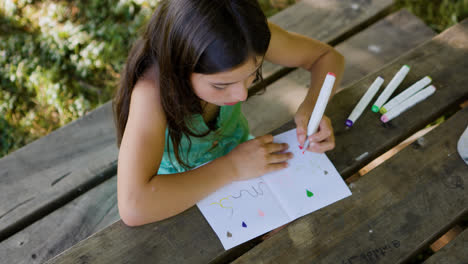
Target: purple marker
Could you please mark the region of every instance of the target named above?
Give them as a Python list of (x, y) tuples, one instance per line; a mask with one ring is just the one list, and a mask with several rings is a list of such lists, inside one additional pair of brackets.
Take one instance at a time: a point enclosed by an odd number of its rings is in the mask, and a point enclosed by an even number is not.
[(345, 124), (347, 127), (351, 127), (359, 117), (375, 95), (383, 84), (384, 80), (382, 77), (378, 76), (355, 107), (346, 121)]

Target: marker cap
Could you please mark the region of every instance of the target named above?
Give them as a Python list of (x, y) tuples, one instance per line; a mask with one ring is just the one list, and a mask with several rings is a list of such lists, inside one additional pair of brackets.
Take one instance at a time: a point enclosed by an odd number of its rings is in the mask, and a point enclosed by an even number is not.
[(381, 121), (385, 123), (388, 122), (388, 118), (384, 115), (381, 116)]
[(380, 112), (381, 114), (385, 114), (387, 111), (383, 106), (381, 109), (380, 107)]
[(375, 105), (372, 106), (372, 111), (377, 113), (378, 111), (379, 113), (379, 107)]
[(353, 122), (351, 120), (347, 119), (345, 123), (345, 124), (347, 127), (351, 127), (353, 124)]
[(336, 79), (336, 75), (332, 72), (328, 72), (327, 75), (331, 75), (335, 77)]

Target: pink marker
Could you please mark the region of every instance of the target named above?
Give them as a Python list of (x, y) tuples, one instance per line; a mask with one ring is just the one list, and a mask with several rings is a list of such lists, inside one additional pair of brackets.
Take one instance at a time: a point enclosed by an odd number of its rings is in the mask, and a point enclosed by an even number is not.
[(385, 123), (391, 120), (399, 115), (408, 109), (425, 99), (434, 93), (436, 90), (435, 86), (431, 85), (421, 90), (401, 103), (390, 110), (383, 115), (381, 117), (381, 121)]

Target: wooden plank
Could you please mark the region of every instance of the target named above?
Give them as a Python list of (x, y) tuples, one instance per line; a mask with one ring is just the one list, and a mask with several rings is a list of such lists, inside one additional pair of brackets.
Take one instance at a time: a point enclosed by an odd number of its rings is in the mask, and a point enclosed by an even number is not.
[[(128, 257), (137, 262), (150, 259), (155, 262), (172, 262), (177, 261), (194, 263), (203, 262), (226, 262), (235, 258), (259, 242), (258, 240), (253, 240), (233, 250), (223, 251), (220, 244), (203, 217), (194, 206), (179, 216), (163, 221), (164, 223), (151, 224), (146, 227), (141, 227), (134, 229), (128, 229), (120, 223), (116, 223), (107, 230), (103, 231), (78, 245), (67, 252), (52, 263), (60, 263), (73, 262), (81, 257), (87, 259), (91, 262), (110, 262)], [(382, 34), (384, 29), (393, 32), (402, 32), (401, 28), (405, 28), (409, 24), (417, 24), (417, 28), (423, 33), (427, 27), (405, 10), (388, 18), (393, 22), (384, 28), (380, 27), (370, 27), (365, 31), (375, 31), (375, 34), (367, 33), (362, 36)], [(126, 243), (121, 243), (122, 239), (127, 240), (133, 239), (131, 247), (140, 247), (139, 245), (152, 248), (150, 255), (133, 252)], [(93, 248), (102, 243), (102, 241), (115, 241), (103, 250), (113, 252), (108, 256)], [(364, 53), (368, 50), (367, 45), (355, 46), (355, 51), (361, 49), (360, 53)], [(354, 56), (349, 62), (359, 68), (359, 64), (350, 62), (356, 58)], [(413, 38), (422, 38), (423, 36), (414, 33)], [(356, 38), (353, 43), (365, 43)], [(178, 259), (182, 256), (190, 258), (186, 260)], [(412, 43), (414, 41), (410, 36), (407, 40)], [(150, 237), (157, 238), (157, 241), (151, 241)], [(159, 240), (170, 241), (165, 244)], [(381, 52), (388, 52), (385, 48)], [(179, 240), (184, 241), (181, 245)], [(397, 38), (391, 41), (398, 41)], [(186, 219), (191, 219), (188, 223)]]
[[(435, 36), (434, 32), (419, 19), (404, 9), (390, 15), (335, 47), (339, 51), (345, 56), (346, 62), (342, 85), (344, 87), (389, 62), (399, 55), (419, 45)], [(297, 73), (287, 75), (269, 86), (266, 93), (259, 96), (251, 97), (248, 101), (243, 103), (243, 111), (249, 121), (252, 134), (259, 136), (271, 131), (275, 124), (279, 125), (283, 116), (289, 115), (283, 119), (285, 122), (292, 118), (308, 88), (311, 74), (303, 70)], [(226, 259), (233, 260), (237, 257), (230, 250), (218, 257), (220, 263), (225, 263)], [(303, 94), (299, 95), (293, 91), (299, 87)], [(283, 132), (278, 130), (273, 133)], [(280, 100), (282, 103), (274, 103)]]
[[(348, 37), (354, 35), (369, 25), (377, 21), (389, 13), (393, 5), (393, 0), (302, 0), (297, 3), (271, 17), (269, 20), (274, 23), (289, 31), (294, 32), (334, 45), (338, 44)], [(284, 68), (285, 67), (278, 65), (266, 62), (263, 66), (263, 73), (266, 79)]]
[[(88, 115), (22, 148), (0, 160), (0, 241), (3, 240), (70, 201), (89, 189), (109, 178), (116, 170), (117, 150), (115, 142), (115, 135), (111, 112), (110, 101)], [(315, 37), (325, 41), (337, 43), (379, 18), (391, 8), (393, 0), (355, 0), (351, 1), (343, 0), (304, 0), (299, 3), (274, 16), (270, 19), (286, 29)], [(272, 74), (277, 68), (267, 66), (264, 70), (267, 75)]]
[[(468, 99), (468, 90), (465, 85), (468, 81), (468, 75), (463, 73), (468, 72), (468, 19), (443, 32), (431, 40), (406, 53), (387, 65), (383, 69), (368, 75), (360, 81), (352, 85), (334, 96), (328, 106), (325, 114), (331, 119), (336, 138), (336, 148), (326, 153), (333, 162), (344, 178), (349, 177), (365, 165), (442, 115), (445, 111), (458, 106), (458, 104)], [(437, 88), (435, 94), (388, 123), (384, 124), (379, 120), (380, 115), (367, 110), (360, 117), (351, 129), (346, 129), (344, 123), (356, 104), (377, 76), (381, 76), (385, 79), (384, 86), (388, 83), (395, 74), (404, 64), (411, 66), (410, 72), (394, 94), (397, 94), (426, 75), (432, 76), (433, 83)], [(296, 127), (292, 119), (286, 124), (271, 133), (277, 133), (289, 130)]]
[(120, 220), (117, 205), (117, 184), (116, 177), (113, 177), (77, 198), (62, 208), (57, 210), (0, 243), (0, 263), (22, 263), (27, 264), (38, 263), (42, 263), (62, 252), (79, 241), (117, 221)]
[(86, 116), (63, 127), (42, 138), (31, 143), (7, 156), (0, 159), (0, 241), (23, 228), (29, 224), (56, 209), (80, 194), (115, 174), (116, 170), (117, 148), (115, 142), (115, 132), (111, 115), (109, 104), (100, 107)]
[[(341, 87), (345, 87), (380, 68), (400, 55), (430, 39), (436, 34), (420, 20), (406, 10), (402, 10), (383, 19), (370, 27), (366, 30), (357, 34), (346, 41), (336, 46), (337, 50), (342, 53), (346, 60), (345, 70)], [(269, 86), (263, 95), (250, 97), (242, 106), (242, 110), (248, 120), (252, 135), (261, 136), (279, 127), (293, 118), (296, 111), (307, 93), (311, 78), (310, 72), (300, 69), (285, 76)]]
[(468, 124), (468, 108), (464, 108), (447, 121), (423, 137), (420, 141), (405, 149), (351, 185), (352, 196), (295, 221), (268, 240), (260, 244), (232, 263), (309, 263), (402, 263), (426, 246), (468, 211), (468, 195), (465, 184), (468, 180), (468, 167), (458, 155), (456, 145), (460, 136)]
[(337, 45), (336, 49), (343, 54), (345, 54), (346, 63), (345, 64), (345, 71), (340, 89), (337, 92), (382, 67), (396, 58), (434, 37), (437, 34), (431, 29), (421, 20), (405, 9), (403, 9), (370, 26), (369, 30), (365, 30), (355, 35), (346, 41)]
[(455, 239), (451, 241), (440, 250), (424, 262), (424, 264), (464, 264), (468, 263), (468, 229), (465, 229), (462, 233), (455, 237)]

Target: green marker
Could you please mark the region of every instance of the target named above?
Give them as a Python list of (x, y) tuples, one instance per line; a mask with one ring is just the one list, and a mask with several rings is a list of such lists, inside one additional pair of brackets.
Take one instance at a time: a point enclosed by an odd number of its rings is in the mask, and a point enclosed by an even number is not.
[(404, 79), (408, 73), (410, 69), (411, 68), (407, 65), (403, 65), (401, 69), (400, 69), (389, 83), (382, 93), (378, 98), (372, 107), (372, 111), (377, 113), (383, 105), (390, 97), (392, 94), (398, 87)]
[(377, 113), (378, 111), (379, 113), (379, 107), (377, 105), (373, 105), (371, 109), (372, 109), (372, 111)]

